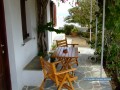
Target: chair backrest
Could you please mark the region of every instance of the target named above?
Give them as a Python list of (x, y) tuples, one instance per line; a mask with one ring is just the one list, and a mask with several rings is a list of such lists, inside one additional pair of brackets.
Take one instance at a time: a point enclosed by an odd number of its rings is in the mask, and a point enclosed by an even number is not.
[(41, 57), (40, 56), (40, 60), (41, 62), (42, 68), (44, 75), (44, 77), (50, 78), (52, 80), (58, 84), (58, 83), (57, 79), (55, 75), (56, 71), (56, 69), (53, 63), (51, 63), (45, 60)]
[(48, 74), (46, 73), (53, 74), (54, 73), (52, 63), (49, 62), (45, 60), (41, 57), (40, 58), (40, 59), (42, 67), (44, 74)]
[(67, 43), (67, 39), (66, 38), (62, 40), (56, 40), (57, 47), (67, 47), (68, 46)]

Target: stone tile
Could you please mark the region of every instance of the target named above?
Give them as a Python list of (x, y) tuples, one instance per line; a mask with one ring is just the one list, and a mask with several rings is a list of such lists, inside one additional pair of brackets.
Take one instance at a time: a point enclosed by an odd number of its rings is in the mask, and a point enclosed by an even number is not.
[[(31, 61), (32, 62), (30, 62), (25, 66), (24, 70), (42, 70), (41, 64), (40, 63), (39, 56), (35, 56)], [(50, 56), (51, 55), (47, 55), (43, 58), (46, 60), (49, 60)]]
[(93, 73), (95, 71), (100, 72), (100, 67), (98, 66), (95, 67), (94, 65), (92, 68)]
[(104, 87), (105, 86), (111, 86), (109, 82), (110, 81), (100, 81), (100, 83), (99, 81), (100, 85)]
[(91, 72), (86, 72), (85, 75), (86, 78), (90, 78), (93, 77)]
[(96, 87), (92, 89), (94, 90), (102, 90), (102, 87), (98, 87), (96, 88)]
[(75, 88), (75, 90), (84, 90), (81, 88)]
[(51, 80), (47, 80), (46, 79), (44, 88), (48, 88), (54, 85), (54, 82)]
[(79, 84), (79, 86), (85, 90), (92, 89), (93, 87), (92, 83), (89, 81), (80, 81)]
[(103, 88), (99, 85), (94, 85), (94, 88), (100, 88), (98, 89)]
[(79, 61), (77, 62), (79, 62), (79, 66), (85, 66), (85, 62)]
[(96, 72), (92, 72), (92, 76), (94, 77), (98, 77), (99, 79), (100, 75), (100, 72), (94, 71)]
[(77, 82), (78, 81), (81, 80), (85, 78), (85, 74), (77, 71), (75, 71), (75, 76), (79, 77), (78, 78)]
[(105, 87), (100, 90), (112, 90), (111, 87)]
[(100, 85), (99, 81), (92, 81), (92, 84), (95, 86), (100, 86)]
[(52, 88), (46, 88), (48, 89), (45, 88), (44, 90), (57, 90), (56, 86), (55, 88), (51, 87)]
[(84, 67), (88, 70), (86, 71), (92, 71), (93, 68), (91, 67)]
[(75, 88), (79, 88), (79, 85), (78, 87), (79, 82), (78, 84), (76, 83), (74, 81), (73, 86)]
[(78, 67), (77, 71), (78, 70), (80, 72), (87, 72), (86, 68), (84, 67)]

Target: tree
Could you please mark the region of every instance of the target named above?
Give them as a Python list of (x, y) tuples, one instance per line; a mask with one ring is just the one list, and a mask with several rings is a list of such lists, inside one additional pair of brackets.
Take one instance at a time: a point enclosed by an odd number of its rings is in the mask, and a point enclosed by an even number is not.
[[(78, 23), (83, 26), (87, 26), (85, 25), (89, 26), (90, 24), (90, 13), (91, 1), (89, 0), (80, 0), (78, 1), (76, 6), (70, 9), (69, 10), (69, 17), (68, 15), (65, 19), (66, 22), (71, 23)], [(96, 5), (96, 0), (92, 0), (92, 17), (94, 21), (96, 16), (95, 14), (98, 8), (97, 3)]]
[[(103, 63), (103, 67), (108, 70), (108, 74), (110, 78), (111, 76), (112, 81), (114, 81), (114, 85), (115, 83), (116, 87), (119, 87), (120, 83), (120, 16), (119, 18), (120, 14), (119, 12), (120, 10), (120, 0), (106, 0), (106, 8), (105, 12), (106, 10), (105, 19), (105, 29), (104, 46), (104, 50)], [(102, 31), (102, 22), (103, 14), (102, 16), (103, 12), (103, 1), (99, 0), (98, 1), (99, 3), (98, 4), (100, 8), (98, 15), (98, 33), (97, 50), (97, 54), (101, 55), (101, 47), (102, 41), (101, 42), (102, 35), (101, 37)]]
[(37, 21), (38, 19), (37, 23), (37, 27), (38, 25), (37, 30), (37, 32), (38, 36), (37, 34), (38, 38), (37, 36), (38, 44), (38, 55), (39, 55), (41, 54), (39, 53), (44, 54), (47, 52), (47, 48), (46, 35), (46, 31), (51, 31), (52, 32), (53, 31), (57, 33), (64, 33), (64, 31), (62, 30), (54, 29), (53, 24), (52, 22), (48, 22), (48, 24), (46, 20), (47, 14), (47, 5), (49, 0), (37, 0), (37, 18), (38, 16)]
[[(48, 2), (48, 0), (37, 0), (37, 7), (38, 19), (37, 24), (40, 25), (45, 25), (46, 23), (46, 18), (45, 20), (46, 16), (46, 10), (48, 9), (46, 9)], [(38, 48), (39, 50), (37, 51), (46, 52), (47, 50), (47, 46), (45, 38), (46, 37), (46, 33), (44, 32), (41, 32), (37, 33), (38, 35), (37, 34), (38, 38)]]

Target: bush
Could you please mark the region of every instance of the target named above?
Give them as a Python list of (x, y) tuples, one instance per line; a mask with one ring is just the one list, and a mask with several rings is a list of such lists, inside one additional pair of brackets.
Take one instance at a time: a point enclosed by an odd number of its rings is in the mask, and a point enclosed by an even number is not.
[(72, 34), (71, 33), (71, 31), (74, 27), (74, 25), (64, 25), (65, 34), (68, 35)]
[(72, 32), (76, 32), (77, 33), (78, 32), (78, 28), (74, 27), (71, 31)]
[(80, 36), (85, 38), (89, 38), (90, 34), (87, 32), (79, 32), (79, 34)]

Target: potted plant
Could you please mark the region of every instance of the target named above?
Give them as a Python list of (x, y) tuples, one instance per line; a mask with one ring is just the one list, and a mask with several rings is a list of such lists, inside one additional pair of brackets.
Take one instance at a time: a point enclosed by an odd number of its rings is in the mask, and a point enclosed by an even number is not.
[(51, 46), (51, 49), (54, 50), (57, 48), (57, 45), (53, 43)]
[(77, 36), (78, 32), (78, 30), (75, 26), (71, 31), (71, 35), (73, 36)]

